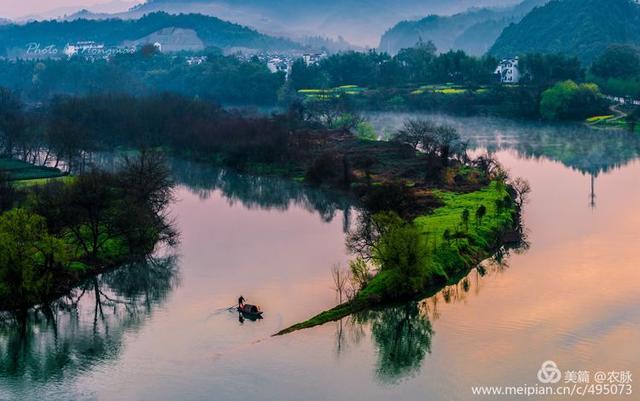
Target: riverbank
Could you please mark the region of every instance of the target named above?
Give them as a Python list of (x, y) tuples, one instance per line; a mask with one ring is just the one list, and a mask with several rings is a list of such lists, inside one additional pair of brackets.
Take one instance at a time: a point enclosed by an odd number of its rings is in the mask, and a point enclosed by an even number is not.
[[(456, 283), (482, 261), (490, 257), (507, 242), (512, 241), (516, 238), (517, 209), (512, 201), (507, 189), (502, 183), (495, 181), (483, 189), (465, 194), (449, 192), (437, 192), (438, 196), (445, 205), (436, 209), (432, 213), (415, 218), (412, 223), (419, 231), (424, 240), (420, 245), (428, 256), (419, 273), (427, 276), (426, 285), (414, 292), (405, 294), (398, 298), (388, 293), (393, 272), (383, 269), (351, 300), (319, 314), (306, 321), (290, 326), (274, 335), (282, 335), (324, 324), (331, 321), (339, 320), (354, 313), (405, 300), (426, 298), (444, 287)], [(479, 210), (482, 206), (487, 209), (486, 216), (465, 223), (463, 216), (469, 210)]]
[(73, 177), (65, 176), (63, 182), (58, 179), (42, 179), (20, 186), (12, 185), (13, 181), (1, 180), (0, 229), (0, 311), (8, 311), (23, 317), (34, 306), (46, 304), (67, 293), (85, 280), (122, 265), (139, 262), (151, 255), (159, 244), (174, 245), (178, 237), (164, 211), (172, 197), (172, 185), (162, 155), (142, 151), (138, 158), (124, 159), (121, 168), (113, 172), (93, 169)]
[[(83, 160), (92, 160), (98, 149), (135, 149), (146, 143), (147, 149), (154, 149), (248, 173), (278, 175), (303, 183), (330, 190), (338, 190), (356, 199), (365, 213), (377, 226), (376, 239), (365, 238), (360, 251), (380, 269), (372, 282), (361, 283), (362, 291), (368, 302), (390, 302), (422, 292), (431, 285), (444, 282), (455, 273), (454, 269), (483, 248), (475, 245), (490, 242), (485, 236), (475, 237), (474, 222), (480, 228), (490, 220), (497, 200), (509, 200), (501, 208), (513, 208), (513, 199), (506, 196), (506, 173), (488, 154), (472, 160), (467, 153), (466, 145), (455, 128), (426, 121), (409, 121), (389, 140), (374, 140), (356, 135), (359, 121), (350, 114), (330, 109), (293, 108), (285, 114), (248, 117), (222, 109), (203, 101), (178, 97), (114, 98), (96, 96), (76, 99), (60, 99), (61, 104), (50, 110), (50, 122), (67, 117), (67, 112), (82, 110), (90, 115), (103, 116), (104, 126), (96, 127), (87, 119), (77, 128), (86, 133), (84, 140), (64, 163), (81, 166)], [(56, 235), (72, 234), (77, 245), (95, 260), (106, 240), (101, 230), (116, 227), (116, 232), (107, 232), (107, 238), (116, 237), (121, 232), (138, 236), (148, 222), (162, 224), (161, 211), (170, 198), (165, 168), (156, 160), (126, 174), (110, 177), (108, 173), (89, 172), (87, 181), (80, 176), (72, 185), (76, 190), (57, 194), (63, 186), (50, 185), (49, 191), (40, 191), (46, 202), (34, 211), (55, 227)], [(147, 110), (151, 105), (167, 112), (167, 120), (145, 119), (146, 130), (119, 131), (121, 126), (136, 127), (136, 111)], [(129, 206), (151, 192), (144, 186), (161, 184), (159, 199), (147, 199), (153, 213), (142, 216)], [(448, 203), (450, 212), (437, 224), (438, 232), (429, 233), (431, 223), (419, 220)], [(136, 175), (150, 166), (164, 177), (149, 180)], [(452, 200), (447, 193), (482, 195), (480, 199), (468, 201), (463, 198)], [(194, 115), (170, 114), (172, 108), (193, 110)], [(119, 132), (120, 136), (105, 143), (105, 132)], [(107, 208), (107, 221), (96, 220), (93, 208), (98, 208), (98, 218)], [(139, 248), (146, 251), (155, 242), (143, 240)], [(68, 211), (68, 205), (72, 205), (70, 212), (59, 216), (51, 211)], [(119, 112), (124, 104), (129, 112), (123, 118)], [(75, 221), (77, 215), (86, 216), (85, 221)], [(141, 188), (130, 188), (130, 179)], [(461, 199), (464, 208), (453, 206)], [(46, 207), (47, 202), (56, 204), (55, 208)], [(49, 192), (57, 196), (51, 200)]]

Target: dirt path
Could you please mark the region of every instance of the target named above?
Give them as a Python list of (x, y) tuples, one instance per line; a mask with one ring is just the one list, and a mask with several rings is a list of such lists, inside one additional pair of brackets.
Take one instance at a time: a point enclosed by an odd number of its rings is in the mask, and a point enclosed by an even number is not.
[(612, 105), (611, 107), (610, 105), (610, 110), (617, 116), (609, 120), (610, 121), (616, 121), (627, 117), (628, 114), (618, 109), (618, 105)]
[[(606, 124), (612, 122), (626, 118), (628, 114), (618, 109), (619, 104), (614, 104), (609, 107), (610, 112), (614, 114), (615, 116), (609, 119), (605, 120)], [(585, 125), (591, 128), (596, 129), (602, 129), (607, 128), (599, 125), (604, 121), (600, 120), (592, 122), (585, 122)]]

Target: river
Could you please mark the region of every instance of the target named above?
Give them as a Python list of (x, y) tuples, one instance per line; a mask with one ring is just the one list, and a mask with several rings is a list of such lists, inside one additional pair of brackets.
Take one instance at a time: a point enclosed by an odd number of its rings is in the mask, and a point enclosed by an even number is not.
[[(485, 263), (460, 282), (423, 301), (373, 312), (280, 337), (270, 335), (336, 304), (330, 272), (333, 265), (348, 263), (343, 234), (355, 218), (355, 208), (340, 195), (323, 192), (278, 179), (243, 176), (178, 160), (171, 163), (178, 186), (171, 212), (182, 235), (176, 254), (164, 254), (148, 265), (127, 267), (105, 275), (77, 290), (55, 309), (56, 325), (37, 315), (23, 331), (10, 327), (0, 328), (0, 400), (185, 400), (447, 400), (493, 399), (472, 395), (471, 386), (535, 386), (541, 363), (552, 359), (562, 371), (630, 371), (640, 376), (640, 208), (640, 137), (623, 132), (591, 130), (581, 126), (543, 125), (488, 118), (456, 118), (438, 115), (428, 117), (456, 125), (475, 153), (492, 151), (513, 176), (525, 177), (533, 188), (524, 212), (528, 247)], [(240, 322), (237, 314), (227, 310), (241, 294), (265, 310), (264, 320)], [(395, 130), (408, 115), (387, 113), (368, 116), (380, 132)], [(531, 397), (526, 399), (567, 399), (567, 397)]]

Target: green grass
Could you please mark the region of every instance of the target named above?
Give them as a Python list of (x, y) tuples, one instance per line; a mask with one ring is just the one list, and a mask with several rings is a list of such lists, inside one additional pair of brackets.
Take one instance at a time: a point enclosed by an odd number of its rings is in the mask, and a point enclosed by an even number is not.
[[(487, 188), (466, 194), (458, 194), (450, 192), (437, 191), (436, 193), (446, 205), (435, 210), (432, 214), (416, 218), (414, 222), (419, 228), (421, 232), (428, 236), (430, 240), (437, 239), (438, 242), (442, 241), (445, 230), (448, 229), (452, 232), (465, 229), (461, 223), (461, 217), (464, 209), (468, 209), (471, 217), (466, 235), (479, 242), (483, 236), (499, 227), (511, 222), (510, 214), (502, 213), (498, 216), (496, 202), (507, 196), (507, 192), (503, 185), (492, 182)], [(476, 225), (474, 213), (483, 204), (487, 209), (487, 213), (480, 225)]]
[(63, 174), (60, 170), (56, 168), (37, 166), (31, 164), (20, 160), (12, 159), (0, 159), (0, 172), (8, 174), (10, 180), (14, 181), (31, 180), (59, 177), (63, 176)]
[(74, 181), (76, 177), (70, 176), (59, 176), (61, 177), (45, 178), (31, 179), (14, 181), (14, 185), (18, 188), (27, 188), (35, 186), (44, 185), (50, 182), (55, 182), (70, 183)]
[[(497, 244), (499, 234), (513, 226), (513, 209), (505, 210), (498, 213), (496, 202), (505, 198), (508, 194), (502, 183), (494, 182), (482, 190), (464, 194), (450, 192), (438, 191), (437, 195), (443, 200), (445, 206), (435, 209), (431, 214), (418, 217), (413, 222), (426, 238), (425, 245), (429, 255), (428, 265), (423, 267), (429, 274), (441, 276), (429, 280), (432, 284), (424, 290), (423, 295), (436, 293), (442, 286), (443, 280), (437, 278), (444, 277), (444, 285), (452, 284), (481, 261), (491, 256)], [(384, 271), (375, 276), (369, 284), (351, 302), (342, 304), (321, 313), (304, 322), (299, 323), (283, 330), (275, 335), (281, 335), (335, 321), (359, 311), (377, 306), (384, 302), (384, 295), (389, 287), (390, 272)], [(481, 222), (476, 222), (475, 212), (482, 204), (486, 207), (487, 213)], [(444, 234), (448, 228), (452, 234), (459, 232), (461, 238), (445, 241)], [(468, 228), (462, 224), (461, 215), (466, 208), (470, 213)]]
[[(418, 217), (413, 221), (420, 231), (426, 238), (425, 251), (430, 255), (429, 265), (424, 267), (428, 274), (435, 274), (444, 276), (448, 280), (457, 276), (460, 271), (468, 269), (481, 260), (476, 260), (480, 254), (484, 258), (488, 257), (494, 245), (497, 233), (512, 225), (512, 215), (510, 211), (504, 211), (497, 213), (496, 201), (501, 200), (508, 195), (504, 185), (500, 185), (496, 182), (492, 182), (489, 186), (481, 190), (465, 194), (440, 191), (434, 192), (444, 201), (444, 206), (436, 209), (431, 214)], [(384, 274), (378, 274), (371, 282), (358, 296), (368, 298), (374, 297), (379, 298), (384, 291), (388, 277)], [(486, 207), (487, 212), (481, 223), (476, 222), (475, 213), (482, 204)], [(468, 227), (462, 223), (462, 214), (465, 209), (469, 210), (470, 217)], [(448, 241), (443, 238), (446, 230), (457, 237)], [(432, 277), (430, 281), (434, 282), (437, 277)]]

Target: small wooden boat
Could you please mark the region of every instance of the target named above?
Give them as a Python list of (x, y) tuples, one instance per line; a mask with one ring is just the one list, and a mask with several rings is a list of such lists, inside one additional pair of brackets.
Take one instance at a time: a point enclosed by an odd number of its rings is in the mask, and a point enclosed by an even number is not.
[(261, 319), (263, 313), (258, 306), (254, 305), (246, 304), (241, 307), (238, 307), (237, 310), (245, 316), (249, 318), (257, 319)]

